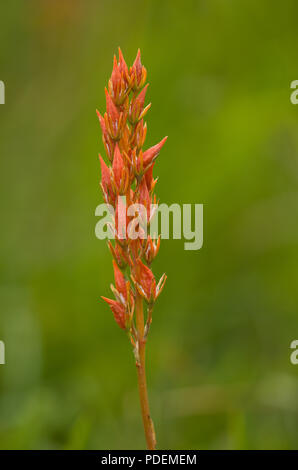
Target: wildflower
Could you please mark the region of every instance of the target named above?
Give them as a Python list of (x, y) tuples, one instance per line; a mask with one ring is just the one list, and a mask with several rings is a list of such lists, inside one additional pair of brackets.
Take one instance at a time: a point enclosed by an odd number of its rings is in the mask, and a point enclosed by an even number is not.
[[(163, 138), (159, 143), (143, 152), (143, 148), (147, 133), (147, 127), (144, 118), (151, 105), (144, 106), (148, 85), (145, 85), (147, 72), (141, 61), (140, 49), (132, 66), (129, 69), (119, 47), (119, 60), (114, 56), (112, 75), (105, 90), (106, 100), (106, 111), (103, 116), (97, 111), (102, 133), (103, 142), (110, 165), (109, 167), (100, 155), (101, 173), (101, 187), (105, 201), (112, 205), (114, 209), (113, 233), (115, 233), (115, 243), (107, 242), (113, 258), (115, 284), (110, 286), (115, 299), (102, 298), (109, 304), (116, 321), (120, 328), (126, 331), (133, 346), (137, 366), (142, 416), (148, 449), (155, 449), (155, 437), (153, 425), (150, 415), (145, 377), (145, 347), (154, 305), (164, 286), (166, 279), (165, 273), (157, 283), (150, 267), (159, 250), (160, 237), (156, 244), (145, 231), (145, 227), (142, 220), (137, 219), (139, 233), (146, 237), (128, 237), (129, 225), (132, 218), (127, 209), (130, 204), (142, 204), (145, 208), (147, 224), (152, 216), (150, 211), (152, 202), (156, 205), (156, 197), (153, 193), (157, 182), (153, 177), (153, 167), (156, 159), (167, 138)], [(143, 299), (147, 305), (147, 315), (144, 320)], [(125, 195), (125, 202), (121, 199)]]

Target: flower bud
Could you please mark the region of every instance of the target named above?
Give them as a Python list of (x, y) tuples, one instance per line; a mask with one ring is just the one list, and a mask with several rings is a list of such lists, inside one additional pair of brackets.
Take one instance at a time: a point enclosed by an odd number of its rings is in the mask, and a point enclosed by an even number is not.
[(139, 120), (143, 118), (151, 106), (151, 103), (144, 108), (145, 97), (148, 86), (148, 83), (143, 89), (138, 96), (133, 98), (129, 107), (129, 111), (128, 118), (131, 124), (136, 124)]
[(131, 86), (133, 91), (139, 91), (143, 86), (146, 80), (147, 74), (147, 72), (145, 68), (142, 64), (141, 62), (141, 58), (140, 49), (138, 49), (137, 55), (133, 65), (130, 70), (130, 78)]

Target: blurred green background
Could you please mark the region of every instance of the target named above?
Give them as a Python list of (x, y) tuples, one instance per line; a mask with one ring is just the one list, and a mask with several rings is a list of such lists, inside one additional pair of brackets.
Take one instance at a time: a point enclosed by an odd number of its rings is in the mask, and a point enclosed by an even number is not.
[(4, 449), (136, 449), (144, 447), (133, 356), (126, 335), (117, 327), (107, 306), (100, 299), (100, 295), (110, 295), (109, 285), (113, 278), (110, 254), (105, 242), (95, 239), (95, 207), (103, 201), (99, 187), (100, 171), (97, 154), (104, 151), (95, 109), (104, 110), (104, 88), (111, 73), (113, 55), (120, 44), (128, 64), (132, 63), (139, 46), (150, 84), (147, 147), (169, 135), (154, 172), (160, 178), (156, 189), (162, 203), (204, 203), (204, 247), (198, 251), (184, 251), (183, 241), (163, 241), (154, 268), (158, 277), (166, 270), (169, 279), (155, 310), (148, 348), (148, 378), (152, 413), (156, 426), (159, 448), (185, 449), (208, 448), (296, 448), (298, 439), (298, 367), (290, 363), (290, 342), (298, 337), (297, 241), (298, 219), (298, 109), (290, 101), (290, 83), (297, 78), (297, 1), (273, 2), (269, 0), (138, 0), (75, 1), (71, 0), (19, 1), (0, 3), (0, 78), (6, 84), (6, 104), (0, 107), (1, 244), (0, 249), (0, 338), (6, 345), (6, 365), (0, 365), (0, 447)]

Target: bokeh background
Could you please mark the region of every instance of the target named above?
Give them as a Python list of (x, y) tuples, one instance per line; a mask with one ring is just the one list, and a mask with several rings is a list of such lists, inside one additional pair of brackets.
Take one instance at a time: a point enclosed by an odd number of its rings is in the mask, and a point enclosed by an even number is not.
[(0, 78), (6, 84), (6, 104), (0, 107), (0, 203), (1, 225), (0, 264), (0, 339), (6, 343), (6, 365), (0, 365), (0, 447), (6, 449), (136, 449), (144, 447), (133, 356), (127, 338), (117, 326), (99, 295), (108, 295), (112, 274), (111, 259), (105, 242), (95, 239), (95, 208), (102, 200), (99, 185), (100, 172), (97, 154), (104, 151), (95, 109), (104, 110), (104, 88), (111, 72), (113, 55), (120, 44), (129, 65), (140, 46), (150, 85), (148, 96), (153, 104), (147, 118), (149, 147), (166, 135), (170, 137), (160, 155), (155, 173), (159, 178), (157, 191), (162, 203), (204, 203), (204, 247), (198, 251), (184, 251), (183, 241), (164, 241), (154, 267), (158, 276), (167, 271), (168, 283), (156, 307), (148, 347), (148, 375), (152, 413), (156, 426), (159, 448), (185, 449), (212, 448), (256, 449), (296, 448), (298, 439), (298, 367), (290, 363), (290, 342), (298, 337), (297, 303), (298, 181), (298, 108), (290, 102), (290, 83), (297, 78), (297, 1), (239, 0), (97, 0), (20, 0), (0, 3)]

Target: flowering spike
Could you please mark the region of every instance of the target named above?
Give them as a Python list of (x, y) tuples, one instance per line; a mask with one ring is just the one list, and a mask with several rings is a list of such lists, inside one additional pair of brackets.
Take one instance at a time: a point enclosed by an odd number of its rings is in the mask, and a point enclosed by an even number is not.
[[(154, 215), (150, 213), (151, 202), (156, 205), (155, 185), (157, 180), (153, 178), (153, 165), (167, 138), (143, 152), (143, 148), (147, 132), (147, 126), (144, 117), (151, 105), (145, 103), (148, 87), (145, 83), (147, 72), (141, 61), (141, 54), (139, 49), (132, 66), (128, 68), (120, 48), (119, 49), (119, 62), (114, 55), (112, 73), (105, 90), (106, 100), (106, 112), (97, 114), (101, 126), (103, 143), (112, 167), (107, 166), (102, 157), (99, 156), (101, 168), (101, 185), (105, 201), (112, 205), (114, 210), (114, 217), (109, 227), (115, 236), (115, 243), (107, 242), (113, 258), (115, 285), (110, 285), (115, 300), (102, 297), (110, 307), (119, 326), (126, 331), (133, 346), (137, 366), (142, 413), (148, 448), (152, 451), (155, 447), (155, 435), (146, 397), (145, 366), (144, 362), (146, 342), (152, 318), (153, 307), (165, 284), (166, 276), (162, 276), (158, 284), (150, 267), (159, 250), (160, 244), (160, 236), (156, 242), (147, 234), (145, 221), (133, 218), (128, 210), (132, 204), (144, 205), (148, 221)], [(147, 315), (144, 322), (143, 307), (144, 299), (147, 303)], [(142, 236), (136, 238), (132, 235), (136, 233)]]

